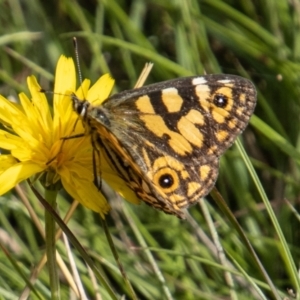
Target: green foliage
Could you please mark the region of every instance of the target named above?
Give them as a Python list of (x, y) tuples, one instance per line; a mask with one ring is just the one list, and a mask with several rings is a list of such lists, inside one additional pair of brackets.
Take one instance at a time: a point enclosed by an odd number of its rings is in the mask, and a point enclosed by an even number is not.
[[(242, 138), (248, 157), (239, 145), (229, 149), (222, 159), (217, 187), (238, 221), (259, 259), (255, 257), (224, 205), (221, 211), (211, 197), (189, 209), (190, 215), (185, 222), (157, 211), (143, 204), (136, 206), (126, 203), (111, 192), (110, 203), (113, 209), (107, 219), (107, 225), (123, 268), (138, 299), (279, 299), (289, 296), (288, 289), (299, 293), (300, 283), (296, 268), (300, 259), (299, 192), (299, 167), (300, 159), (299, 142), (300, 88), (300, 8), (297, 1), (276, 0), (237, 0), (138, 1), (107, 0), (97, 1), (16, 1), (2, 2), (0, 13), (0, 94), (9, 97), (26, 90), (26, 76), (36, 74), (44, 88), (51, 90), (55, 65), (60, 55), (74, 56), (72, 37), (78, 37), (80, 66), (83, 76), (94, 80), (107, 71), (116, 79), (117, 90), (132, 89), (146, 61), (154, 62), (154, 67), (146, 83), (152, 83), (182, 76), (210, 73), (238, 74), (253, 80), (258, 92), (258, 102), (255, 114)], [(26, 185), (22, 184), (18, 189), (0, 197), (0, 299), (17, 299), (28, 282), (33, 268), (37, 266), (45, 251), (45, 243), (37, 224), (44, 221), (43, 209)], [(68, 226), (91, 257), (99, 271), (119, 299), (123, 294), (128, 298), (134, 297), (120, 272), (107, 239), (99, 216), (78, 206)], [(112, 299), (105, 284), (96, 283), (78, 251), (70, 248), (88, 299), (94, 299), (97, 292), (105, 299)], [(32, 299), (50, 299), (48, 270), (45, 266), (33, 284)], [(70, 207), (71, 199), (62, 192), (58, 202), (60, 216), (64, 216)], [(60, 278), (62, 299), (70, 298), (70, 284), (64, 272)], [(65, 245), (59, 239), (57, 249), (68, 268), (70, 264)], [(35, 220), (20, 200), (27, 197), (39, 221)]]

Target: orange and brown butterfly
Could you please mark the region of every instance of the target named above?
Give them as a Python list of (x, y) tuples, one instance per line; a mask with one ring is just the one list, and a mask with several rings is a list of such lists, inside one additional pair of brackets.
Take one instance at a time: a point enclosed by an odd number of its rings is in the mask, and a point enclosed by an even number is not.
[(166, 81), (119, 93), (108, 98), (97, 107), (86, 100), (82, 101), (77, 96), (72, 95), (73, 108), (81, 118), (85, 126), (90, 129), (93, 145), (104, 153), (105, 158), (125, 184), (127, 189), (131, 190), (141, 199), (151, 206), (180, 218), (184, 218), (184, 209), (195, 203), (210, 192), (218, 176), (219, 158), (233, 143), (238, 135), (245, 129), (254, 110), (256, 103), (256, 91), (254, 86), (249, 80), (233, 75), (225, 75), (221, 74), (189, 77)]

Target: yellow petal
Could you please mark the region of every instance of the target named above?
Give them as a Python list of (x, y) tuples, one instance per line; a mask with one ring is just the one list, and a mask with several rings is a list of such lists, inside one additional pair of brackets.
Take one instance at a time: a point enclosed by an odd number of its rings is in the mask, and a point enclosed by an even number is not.
[(0, 148), (8, 150), (11, 150), (11, 154), (15, 157), (21, 161), (25, 161), (32, 160), (36, 159), (39, 163), (46, 163), (49, 159), (49, 152), (48, 148), (44, 144), (44, 143), (37, 140), (31, 135), (25, 131), (18, 130), (19, 136), (11, 134), (5, 131), (0, 130)]
[(66, 91), (75, 91), (76, 85), (76, 75), (75, 66), (73, 61), (72, 58), (68, 58), (62, 55), (59, 59), (57, 65), (55, 77), (54, 94), (54, 103), (59, 103), (61, 97), (65, 96)]
[(28, 178), (34, 174), (44, 171), (42, 167), (32, 162), (25, 162), (23, 163), (18, 163), (14, 165), (13, 165), (4, 171), (0, 176), (0, 183), (1, 181), (0, 190), (0, 195), (2, 195), (7, 192), (20, 182)]
[(2, 130), (0, 130), (0, 148), (8, 150), (16, 149), (18, 147), (22, 147), (24, 144), (24, 140), (21, 138), (15, 135), (14, 135)]
[[(54, 134), (54, 140), (55, 140), (78, 133), (79, 127), (83, 133), (82, 126), (76, 126), (76, 131), (78, 132), (73, 132), (76, 121), (78, 117), (73, 110), (71, 101), (70, 94), (75, 92), (76, 86), (76, 72), (74, 63), (72, 59), (61, 56), (59, 59), (56, 70), (55, 80), (54, 99), (54, 120), (53, 124)], [(89, 87), (89, 83), (87, 82), (86, 86)]]
[(68, 162), (62, 166), (58, 171), (60, 176), (63, 178), (68, 181), (72, 180), (71, 176), (72, 177), (73, 176), (79, 179), (79, 180), (82, 179), (88, 180), (92, 182), (94, 177), (91, 168), (89, 169), (85, 166), (80, 165), (80, 163), (78, 162)]
[(11, 125), (15, 118), (19, 120), (22, 118), (26, 117), (25, 116), (22, 110), (15, 104), (7, 100), (7, 99), (0, 95), (0, 120), (1, 122), (4, 121), (4, 123)]
[(76, 177), (72, 177), (71, 181), (67, 182), (63, 177), (62, 179), (62, 183), (66, 191), (75, 199), (87, 208), (92, 210), (101, 214), (102, 218), (110, 209), (110, 207), (103, 195), (98, 190), (92, 182), (81, 179), (78, 180)]
[(76, 96), (81, 100), (88, 99), (86, 98), (88, 93), (88, 92), (91, 82), (89, 79), (84, 79), (84, 80), (80, 86), (77, 90), (76, 92)]
[(90, 89), (87, 94), (86, 99), (90, 102), (95, 106), (99, 105), (105, 100), (108, 98), (111, 92), (114, 85), (114, 81), (109, 74), (104, 74), (106, 75), (101, 76), (98, 80)]
[(0, 155), (0, 174), (4, 172), (4, 171), (8, 169), (17, 163), (17, 161), (13, 156), (9, 155)]
[(31, 122), (35, 122), (37, 126), (41, 128), (45, 133), (45, 137), (48, 137), (49, 133), (49, 132), (52, 128), (52, 118), (49, 107), (47, 99), (45, 94), (41, 92), (41, 88), (36, 79), (34, 76), (29, 76), (27, 79), (28, 88), (29, 88), (32, 98), (32, 103), (30, 111), (26, 111), (28, 117), (30, 121)]

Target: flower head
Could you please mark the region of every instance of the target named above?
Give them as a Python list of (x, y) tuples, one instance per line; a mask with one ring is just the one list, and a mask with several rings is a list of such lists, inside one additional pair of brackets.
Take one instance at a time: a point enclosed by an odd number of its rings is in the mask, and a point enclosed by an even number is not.
[[(55, 80), (53, 107), (53, 116), (51, 112), (45, 94), (41, 93), (41, 89), (34, 76), (29, 77), (27, 82), (31, 95), (31, 100), (24, 93), (20, 93), (20, 105), (13, 104), (0, 95), (0, 121), (8, 130), (0, 130), (0, 148), (10, 151), (10, 154), (0, 155), (0, 195), (4, 194), (20, 182), (34, 175), (42, 175), (44, 184), (48, 186), (52, 186), (60, 182), (68, 193), (86, 207), (100, 213), (103, 217), (109, 210), (109, 206), (104, 197), (94, 184), (92, 152), (93, 150), (89, 135), (76, 138), (63, 139), (66, 137), (70, 137), (82, 134), (85, 130), (72, 108), (70, 94), (75, 93), (78, 98), (94, 99), (93, 104), (99, 104), (109, 96), (114, 82), (107, 74), (103, 76), (89, 89), (90, 81), (86, 79), (76, 92), (76, 74), (73, 60), (62, 56), (58, 61)], [(127, 188), (125, 183), (113, 171), (105, 160), (101, 157), (101, 173), (103, 177), (114, 188), (123, 195), (131, 198), (133, 202), (137, 202), (136, 197), (133, 192)]]

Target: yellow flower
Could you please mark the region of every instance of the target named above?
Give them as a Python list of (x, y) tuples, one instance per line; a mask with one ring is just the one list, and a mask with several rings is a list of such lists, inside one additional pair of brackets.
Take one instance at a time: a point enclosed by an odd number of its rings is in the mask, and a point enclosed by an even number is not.
[[(61, 182), (66, 191), (73, 197), (86, 207), (100, 213), (103, 217), (109, 210), (109, 206), (103, 195), (99, 192), (94, 183), (92, 152), (93, 151), (89, 135), (78, 138), (63, 140), (62, 138), (84, 133), (85, 131), (81, 123), (75, 121), (79, 118), (72, 108), (70, 94), (75, 93), (79, 98), (96, 99), (100, 103), (108, 97), (115, 82), (107, 75), (102, 76), (89, 90), (90, 82), (86, 79), (76, 93), (76, 74), (73, 60), (62, 56), (58, 62), (56, 72), (53, 105), (53, 117), (52, 115), (45, 94), (41, 93), (41, 89), (34, 76), (28, 77), (28, 85), (31, 95), (31, 101), (23, 92), (19, 96), (21, 106), (12, 103), (0, 95), (0, 121), (9, 131), (0, 130), (0, 148), (10, 151), (10, 154), (0, 155), (0, 195), (4, 194), (20, 182), (34, 175), (42, 175), (44, 185), (51, 187)], [(112, 187), (116, 186), (117, 190), (122, 193), (122, 182), (105, 161), (101, 160), (101, 175), (109, 181), (113, 180)]]

